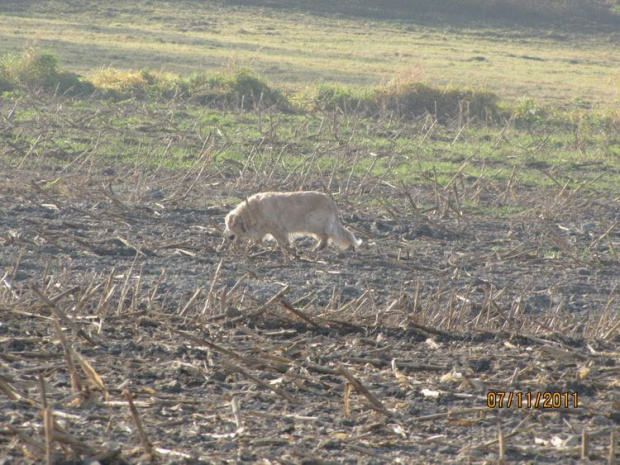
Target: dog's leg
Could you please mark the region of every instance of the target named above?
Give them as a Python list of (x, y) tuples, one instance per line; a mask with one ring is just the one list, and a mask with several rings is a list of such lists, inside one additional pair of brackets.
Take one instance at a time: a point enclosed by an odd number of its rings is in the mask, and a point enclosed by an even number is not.
[(272, 235), (279, 245), (285, 258), (288, 262), (288, 254), (292, 255), (294, 258), (298, 259), (299, 257), (297, 253), (291, 246), (289, 238), (285, 235), (277, 235), (272, 233)]
[(326, 235), (321, 235), (318, 242), (313, 251), (315, 252), (319, 252), (323, 250), (327, 246), (328, 242), (328, 236)]

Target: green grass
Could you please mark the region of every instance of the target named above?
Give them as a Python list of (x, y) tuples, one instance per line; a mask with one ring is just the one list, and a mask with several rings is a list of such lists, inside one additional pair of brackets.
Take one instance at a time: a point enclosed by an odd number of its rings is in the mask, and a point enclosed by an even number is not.
[(488, 89), (507, 99), (534, 98), (540, 102), (587, 107), (609, 107), (618, 103), (618, 73), (617, 34), (580, 33), (576, 27), (560, 33), (534, 28), (500, 28), (497, 24), (456, 26), (413, 23), (409, 21), (374, 20), (324, 15), (302, 14), (293, 10), (227, 6), (217, 2), (179, 2), (173, 7), (163, 2), (140, 0), (132, 3), (115, 2), (103, 5), (75, 1), (66, 9), (49, 0), (23, 6), (17, 3), (7, 5), (0, 19), (0, 51), (17, 53), (34, 40), (42, 47), (58, 56), (68, 71), (88, 75), (104, 67), (139, 70), (145, 68), (184, 75), (217, 70), (231, 61), (240, 66), (249, 66), (279, 88), (299, 89), (321, 81), (374, 87), (400, 77), (433, 85)]
[[(617, 195), (619, 159), (605, 144), (615, 139), (598, 126), (581, 125), (585, 142), (576, 143), (573, 132), (563, 127), (551, 126), (538, 135), (515, 125), (430, 125), (426, 119), (401, 123), (383, 119), (365, 119), (338, 113), (296, 113), (265, 114), (254, 112), (210, 109), (187, 102), (179, 110), (174, 103), (100, 100), (86, 105), (83, 99), (65, 99), (43, 104), (31, 101), (25, 94), (5, 94), (5, 100), (18, 102), (13, 118), (14, 126), (5, 134), (12, 146), (22, 150), (13, 150), (3, 158), (10, 166), (35, 167), (51, 164), (65, 166), (89, 155), (99, 165), (114, 164), (122, 166), (184, 170), (194, 166), (206, 146), (211, 153), (209, 171), (224, 170), (229, 176), (247, 178), (249, 182), (274, 182), (290, 177), (323, 184), (332, 179), (355, 190), (378, 183), (418, 185), (442, 189), (457, 180), (458, 189), (464, 192), (463, 207), (480, 208), (479, 204), (470, 201), (479, 182), (502, 195), (509, 187), (527, 193), (530, 189), (559, 190), (565, 185), (568, 191), (583, 189)], [(487, 208), (501, 212), (505, 205), (492, 203)], [(52, 136), (39, 138), (50, 126), (55, 128)]]
[(94, 87), (90, 82), (79, 79), (74, 73), (61, 70), (57, 58), (52, 54), (40, 52), (34, 49), (27, 49), (18, 55), (6, 54), (0, 57), (0, 92), (10, 90), (19, 87), (29, 90), (50, 90), (61, 93), (85, 93), (94, 91)]
[[(3, 161), (15, 167), (36, 169), (41, 163), (67, 167), (85, 163), (149, 169), (188, 170), (203, 162), (208, 172), (254, 189), (282, 182), (284, 187), (319, 186), (362, 193), (383, 186), (414, 185), (437, 192), (456, 188), (461, 208), (507, 214), (526, 208), (512, 198), (536, 189), (551, 192), (589, 191), (617, 199), (620, 167), (617, 55), (609, 45), (614, 36), (572, 33), (551, 34), (535, 29), (503, 29), (415, 25), (399, 22), (299, 14), (291, 10), (225, 7), (218, 3), (200, 15), (201, 4), (180, 3), (179, 8), (167, 9), (164, 3), (140, 1), (131, 6), (116, 2), (105, 8), (76, 1), (68, 13), (60, 17), (49, 1), (16, 9), (0, 17), (1, 48), (21, 50), (0, 60), (0, 88), (13, 90), (3, 95), (3, 107), (15, 108), (4, 134)], [(41, 49), (22, 48), (27, 35), (36, 28)], [(59, 40), (71, 33), (71, 42)]]

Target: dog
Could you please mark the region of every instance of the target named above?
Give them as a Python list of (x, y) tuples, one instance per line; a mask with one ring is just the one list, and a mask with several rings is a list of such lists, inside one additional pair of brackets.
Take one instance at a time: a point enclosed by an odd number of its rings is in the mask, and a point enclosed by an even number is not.
[(238, 238), (247, 238), (257, 243), (270, 236), (276, 240), (286, 258), (286, 252), (298, 256), (292, 247), (291, 240), (299, 236), (314, 236), (318, 241), (314, 251), (322, 251), (330, 241), (344, 250), (352, 246), (356, 249), (361, 246), (362, 241), (357, 239), (352, 232), (342, 226), (339, 220), (339, 213), (338, 208), (332, 199), (324, 193), (313, 191), (301, 191), (299, 192), (267, 192), (254, 194), (242, 202), (226, 216), (224, 236), (232, 241)]

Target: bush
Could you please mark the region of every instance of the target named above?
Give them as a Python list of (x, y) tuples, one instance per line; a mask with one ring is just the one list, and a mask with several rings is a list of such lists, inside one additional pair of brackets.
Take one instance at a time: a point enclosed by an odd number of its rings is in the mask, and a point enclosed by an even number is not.
[(380, 110), (374, 97), (374, 91), (370, 90), (353, 88), (348, 86), (328, 83), (321, 83), (317, 85), (314, 101), (314, 108), (325, 111), (332, 111), (337, 110), (345, 113), (354, 112), (360, 112), (369, 116), (373, 115)]
[(183, 92), (183, 83), (181, 79), (174, 75), (146, 70), (137, 71), (135, 70), (126, 70), (111, 68), (104, 68), (93, 75), (91, 79), (95, 87), (103, 92), (104, 98), (110, 98), (116, 100), (121, 100), (133, 98), (141, 99), (148, 98), (169, 98), (180, 92)]
[(543, 124), (548, 120), (550, 115), (544, 107), (540, 107), (537, 103), (529, 99), (521, 99), (513, 108), (513, 115), (515, 124), (517, 128), (531, 128)]
[(105, 98), (121, 99), (134, 98), (169, 98), (176, 96), (207, 106), (219, 108), (242, 108), (248, 110), (276, 106), (280, 109), (289, 109), (289, 104), (285, 97), (279, 92), (271, 88), (258, 76), (245, 68), (226, 69), (218, 73), (196, 73), (187, 78), (145, 70), (139, 71), (107, 68), (100, 71), (92, 77), (93, 84), (102, 91)]
[(209, 106), (242, 108), (248, 110), (277, 106), (281, 110), (290, 110), (290, 105), (285, 97), (278, 91), (266, 84), (262, 78), (246, 68), (227, 68), (217, 74), (205, 73), (193, 74), (189, 79), (187, 89), (192, 99), (198, 102)]
[(0, 90), (10, 90), (21, 88), (31, 91), (46, 90), (53, 90), (63, 93), (76, 94), (92, 92), (93, 88), (89, 82), (81, 80), (76, 74), (60, 70), (58, 60), (54, 55), (47, 53), (42, 53), (34, 49), (27, 49), (20, 55), (7, 54), (0, 58)]
[(469, 120), (473, 118), (483, 121), (497, 121), (501, 115), (498, 105), (499, 99), (496, 94), (486, 91), (480, 91), (450, 87), (440, 88), (434, 87), (421, 83), (404, 81), (392, 83), (385, 88), (378, 91), (378, 95), (385, 112), (392, 113), (406, 117), (415, 117), (427, 114), (433, 115), (441, 122), (447, 122), (454, 119)]
[(137, 97), (138, 98), (145, 97), (148, 93), (149, 81), (145, 78), (141, 72), (133, 70), (122, 70), (111, 68), (102, 69), (92, 76), (91, 80), (96, 88), (103, 91), (105, 97), (119, 100)]
[(496, 94), (486, 91), (479, 91), (447, 87), (443, 88), (433, 87), (423, 83), (406, 80), (395, 80), (386, 85), (364, 90), (338, 85), (321, 83), (317, 87), (314, 99), (315, 108), (322, 110), (332, 111), (337, 110), (345, 113), (356, 112), (369, 117), (393, 115), (410, 119), (430, 114), (434, 116), (441, 122), (445, 123), (455, 119), (468, 120), (475, 118), (484, 122), (494, 122), (500, 120), (501, 112), (498, 105), (499, 99)]

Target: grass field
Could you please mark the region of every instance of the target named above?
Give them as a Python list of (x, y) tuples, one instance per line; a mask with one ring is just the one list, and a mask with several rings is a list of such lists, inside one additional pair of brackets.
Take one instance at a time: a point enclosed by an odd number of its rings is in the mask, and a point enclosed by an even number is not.
[[(258, 138), (288, 144), (282, 153), (276, 144), (266, 144), (251, 163), (270, 163), (276, 150), (280, 155), (281, 167), (289, 170), (301, 166), (299, 158), (317, 151), (317, 137), (324, 144), (337, 146), (327, 153), (354, 151), (358, 155), (352, 172), (420, 181), (434, 168), (438, 182), (447, 182), (457, 171), (472, 177), (491, 176), (498, 182), (518, 179), (527, 186), (580, 185), (614, 188), (618, 163), (618, 73), (620, 57), (616, 50), (617, 33), (574, 29), (554, 31), (523, 27), (502, 28), (493, 22), (484, 27), (421, 24), (362, 18), (321, 16), (298, 11), (223, 5), (215, 2), (183, 3), (174, 10), (159, 2), (138, 2), (129, 7), (117, 1), (104, 7), (75, 1), (58, 17), (59, 6), (52, 1), (36, 4), (7, 6), (8, 14), (0, 15), (0, 32), (5, 50), (17, 53), (29, 45), (58, 56), (63, 70), (80, 72), (97, 85), (110, 86), (127, 94), (122, 105), (102, 103), (100, 114), (110, 113), (106, 124), (114, 130), (102, 133), (96, 147), (119, 161), (150, 164), (159, 162), (160, 140), (142, 132), (154, 115), (165, 116), (166, 131), (184, 130), (189, 127), (201, 134), (233, 132), (219, 158), (244, 163)], [(280, 91), (299, 108), (293, 113), (239, 113), (239, 105), (228, 103), (228, 112), (191, 105), (177, 112), (177, 101), (134, 102), (131, 91), (138, 81), (146, 85), (140, 70), (146, 68), (172, 82), (197, 73), (216, 74), (246, 65), (260, 73), (271, 87)], [(459, 108), (434, 125), (432, 102), (415, 121), (399, 122), (400, 115), (361, 121), (355, 110), (357, 96), (371, 88), (401, 96), (396, 86), (418, 82), (446, 89), (471, 89), (474, 94), (491, 90), (498, 99), (502, 119), (488, 126), (479, 113), (472, 118)], [(27, 131), (16, 136), (25, 148), (37, 140), (37, 149), (75, 153), (90, 151), (79, 123), (63, 137), (41, 139)], [(201, 147), (199, 139), (184, 138), (167, 151), (166, 167), (186, 167)], [(321, 85), (342, 85), (349, 102), (331, 116), (314, 112), (315, 107), (336, 108), (320, 99)], [(134, 144), (119, 143), (116, 130), (125, 133), (141, 147), (140, 154), (134, 154)], [(17, 120), (46, 117), (33, 109), (13, 115)], [(321, 156), (321, 166), (328, 170), (339, 164), (337, 157)], [(539, 169), (541, 165), (559, 171), (558, 179)], [(82, 106), (79, 101), (62, 103), (62, 108), (70, 113), (71, 105)], [(585, 165), (603, 168), (595, 173), (581, 169)], [(463, 95), (463, 110), (471, 98)], [(331, 91), (339, 99), (340, 88)], [(344, 138), (352, 147), (341, 145)]]
[[(0, 421), (0, 455), (15, 463), (413, 463), (614, 463), (620, 449), (618, 374), (620, 363), (620, 56), (612, 2), (470, 0), (471, 8), (452, 11), (419, 1), (387, 3), (414, 5), (401, 13), (378, 12), (374, 2), (270, 1), (91, 2), (0, 2), (0, 137)], [(257, 191), (302, 189), (327, 191), (339, 205), (344, 223), (366, 244), (357, 251), (310, 252), (311, 240), (297, 239), (300, 258), (285, 260), (277, 247), (222, 242), (223, 217), (234, 205)], [(599, 13), (584, 16), (584, 5), (594, 5)], [(536, 398), (546, 395), (553, 402), (545, 409)], [(491, 5), (494, 19), (478, 18)]]
[(26, 46), (34, 44), (59, 56), (65, 68), (88, 75), (103, 67), (139, 69), (148, 68), (184, 74), (205, 69), (210, 70), (231, 62), (252, 68), (277, 85), (297, 89), (321, 80), (360, 85), (378, 84), (405, 75), (428, 83), (487, 88), (509, 99), (531, 98), (560, 105), (595, 106), (617, 105), (620, 97), (620, 57), (617, 51), (620, 35), (605, 29), (600, 33), (580, 33), (576, 27), (558, 31), (520, 26), (501, 28), (493, 23), (480, 27), (418, 24), (407, 21), (374, 21), (367, 19), (321, 16), (287, 10), (222, 5), (216, 2), (178, 2), (174, 8), (164, 3), (138, 1), (129, 7), (118, 1), (103, 5), (74, 1), (63, 6), (55, 2), (38, 2), (25, 5), (10, 3), (5, 14), (0, 15), (0, 52), (18, 52)]

